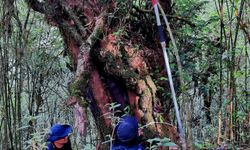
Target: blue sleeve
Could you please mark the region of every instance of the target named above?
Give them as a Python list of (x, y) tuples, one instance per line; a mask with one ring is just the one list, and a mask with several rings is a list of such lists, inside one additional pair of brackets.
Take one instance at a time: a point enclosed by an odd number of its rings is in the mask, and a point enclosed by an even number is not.
[(114, 145), (112, 146), (112, 150), (145, 150), (142, 145), (138, 144), (140, 145), (135, 145), (131, 147), (124, 146), (120, 145)]
[(145, 150), (143, 146), (140, 144), (138, 146), (138, 150)]
[(54, 150), (53, 144), (51, 143), (50, 143), (46, 146), (49, 147), (45, 150)]

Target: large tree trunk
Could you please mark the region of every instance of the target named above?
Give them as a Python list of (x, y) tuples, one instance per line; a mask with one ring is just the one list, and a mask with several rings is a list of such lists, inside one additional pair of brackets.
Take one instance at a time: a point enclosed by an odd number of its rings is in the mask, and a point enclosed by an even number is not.
[[(73, 72), (75, 72), (75, 76), (69, 86), (69, 88), (75, 103), (79, 103), (83, 108), (89, 106), (96, 121), (102, 141), (107, 140), (104, 136), (112, 133), (112, 121), (104, 115), (111, 112), (106, 105), (115, 102), (121, 104), (119, 108), (122, 112), (116, 115), (121, 115), (125, 106), (130, 106), (130, 113), (136, 116), (142, 125), (150, 124), (144, 130), (144, 134), (146, 138), (161, 136), (169, 137), (174, 141), (178, 143), (179, 138), (175, 127), (164, 124), (154, 123), (152, 122), (159, 122), (159, 117), (163, 113), (165, 114), (161, 105), (161, 101), (156, 93), (157, 89), (150, 73), (158, 69), (163, 69), (163, 58), (159, 54), (160, 50), (156, 39), (154, 27), (151, 21), (142, 21), (147, 19), (144, 10), (139, 8), (132, 9), (132, 1), (127, 1), (127, 8), (125, 13), (119, 12), (117, 1), (103, 0), (66, 0), (61, 2), (60, 0), (48, 0), (44, 3), (34, 0), (28, 0), (28, 5), (35, 10), (45, 14), (48, 23), (59, 28), (65, 42), (67, 55), (71, 57), (72, 62), (71, 67)], [(163, 5), (166, 10), (170, 10), (170, 1), (164, 1)], [(136, 22), (127, 19), (128, 15), (123, 15), (134, 12), (130, 15), (135, 18)], [(145, 4), (148, 9), (150, 4)]]

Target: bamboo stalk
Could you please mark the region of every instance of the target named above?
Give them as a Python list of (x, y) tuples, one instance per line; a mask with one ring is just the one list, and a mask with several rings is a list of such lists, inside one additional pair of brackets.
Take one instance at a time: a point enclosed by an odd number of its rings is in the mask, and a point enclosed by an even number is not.
[(222, 123), (221, 119), (222, 121), (221, 111), (221, 109), (218, 114), (218, 132), (217, 145), (219, 145), (220, 147), (221, 143), (221, 131)]

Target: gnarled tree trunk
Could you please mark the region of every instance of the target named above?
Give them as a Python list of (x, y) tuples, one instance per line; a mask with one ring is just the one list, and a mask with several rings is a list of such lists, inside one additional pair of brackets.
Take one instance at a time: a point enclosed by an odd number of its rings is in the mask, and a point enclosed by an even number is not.
[[(101, 139), (105, 141), (105, 135), (112, 134), (112, 126), (110, 118), (105, 117), (106, 114), (111, 112), (106, 105), (115, 102), (121, 104), (119, 108), (122, 112), (126, 106), (130, 106), (130, 113), (136, 116), (142, 125), (148, 125), (144, 130), (145, 137), (150, 138), (158, 136), (170, 137), (174, 141), (178, 143), (178, 134), (174, 126), (152, 122), (160, 122), (159, 118), (167, 118), (167, 115), (160, 117), (163, 112), (160, 99), (157, 95), (157, 88), (155, 84), (153, 78), (150, 73), (156, 70), (163, 70), (163, 60), (157, 40), (154, 24), (149, 20), (154, 16), (144, 9), (151, 9), (151, 4), (143, 1), (144, 5), (139, 5), (132, 6), (133, 0), (128, 0), (124, 6), (126, 8), (119, 8), (120, 2), (113, 0), (67, 0), (63, 1), (57, 0), (47, 0), (43, 3), (36, 0), (27, 0), (28, 3), (34, 10), (44, 14), (48, 23), (59, 28), (62, 35), (66, 46), (66, 53), (70, 56), (72, 64), (70, 64), (73, 72), (75, 72), (75, 76), (69, 86), (73, 101), (72, 104), (77, 103), (82, 107), (90, 107), (98, 128)], [(166, 10), (170, 10), (171, 0), (162, 3)]]

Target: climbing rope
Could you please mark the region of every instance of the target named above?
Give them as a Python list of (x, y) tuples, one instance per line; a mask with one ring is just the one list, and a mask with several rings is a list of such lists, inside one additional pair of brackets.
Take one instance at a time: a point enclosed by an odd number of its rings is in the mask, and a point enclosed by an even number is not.
[(159, 12), (157, 2), (158, 4), (157, 0), (152, 0), (152, 3), (153, 5), (156, 18), (157, 26), (160, 39), (160, 41), (163, 52), (165, 62), (165, 66), (167, 71), (169, 82), (170, 87), (171, 89), (172, 97), (174, 105), (176, 115), (178, 126), (180, 138), (182, 145), (182, 149), (184, 149), (185, 150), (186, 148), (185, 136), (184, 129), (183, 129), (180, 117), (179, 110), (176, 97), (176, 93), (174, 87), (171, 71), (170, 67), (169, 62), (168, 56), (166, 50), (167, 50), (166, 45), (163, 29), (161, 24)]

